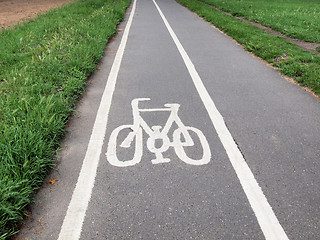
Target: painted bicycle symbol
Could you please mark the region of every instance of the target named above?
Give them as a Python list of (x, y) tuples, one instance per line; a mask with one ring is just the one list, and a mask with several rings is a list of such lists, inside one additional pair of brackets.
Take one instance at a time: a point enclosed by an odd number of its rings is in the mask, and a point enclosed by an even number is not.
[[(113, 130), (109, 139), (108, 148), (106, 155), (109, 162), (111, 164), (118, 167), (122, 167), (133, 166), (141, 161), (143, 153), (143, 130), (148, 134), (147, 147), (150, 152), (154, 153), (156, 158), (150, 161), (154, 164), (165, 163), (171, 162), (169, 158), (164, 158), (163, 153), (167, 151), (169, 147), (173, 147), (177, 156), (185, 163), (193, 165), (201, 165), (209, 163), (211, 157), (211, 153), (209, 145), (203, 133), (199, 129), (184, 125), (178, 115), (178, 111), (180, 106), (179, 104), (164, 104), (165, 108), (143, 109), (138, 108), (139, 102), (151, 100), (148, 98), (138, 98), (132, 100), (133, 124), (131, 125), (122, 125)], [(152, 126), (151, 129), (142, 117), (140, 113), (145, 112), (165, 112), (163, 111), (171, 112), (164, 127), (158, 126)], [(125, 138), (119, 146), (123, 148), (129, 148), (135, 139), (134, 155), (132, 160), (120, 161), (117, 156), (117, 141), (119, 133), (126, 129), (131, 131)], [(187, 156), (185, 148), (196, 145), (188, 132), (193, 132), (192, 136), (197, 136), (199, 141), (202, 146), (202, 157), (199, 159), (193, 159)], [(173, 131), (172, 142), (168, 136), (169, 131), (174, 122), (179, 127)], [(158, 141), (162, 142), (161, 146), (155, 145)]]

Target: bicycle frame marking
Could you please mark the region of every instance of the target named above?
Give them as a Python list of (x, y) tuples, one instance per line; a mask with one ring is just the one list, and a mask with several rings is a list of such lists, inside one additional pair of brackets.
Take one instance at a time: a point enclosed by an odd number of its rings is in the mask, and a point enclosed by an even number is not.
[[(165, 108), (144, 109), (140, 109), (138, 105), (140, 101), (149, 101), (151, 98), (137, 98), (132, 100), (131, 105), (132, 105), (133, 121), (133, 125), (122, 125), (113, 130), (109, 139), (108, 148), (106, 155), (110, 164), (120, 167), (126, 167), (135, 165), (141, 161), (143, 150), (143, 138), (142, 129), (148, 134), (147, 147), (149, 151), (155, 154), (156, 158), (151, 160), (152, 164), (167, 163), (172, 160), (163, 157), (163, 153), (167, 151), (169, 147), (173, 147), (178, 157), (186, 163), (193, 165), (201, 165), (209, 163), (211, 156), (210, 147), (203, 133), (198, 129), (184, 125), (178, 115), (178, 111), (180, 106), (179, 104), (164, 104)], [(119, 132), (124, 129), (130, 129), (131, 131), (119, 146), (123, 148), (129, 148), (135, 138), (135, 151), (134, 156), (131, 160), (121, 161), (117, 158), (117, 139)], [(149, 127), (140, 114), (140, 112), (162, 112), (167, 110), (170, 114), (167, 121), (162, 130), (161, 131), (162, 126), (155, 126)], [(203, 149), (203, 155), (201, 159), (197, 160), (189, 158), (185, 152), (184, 147), (194, 146), (194, 142), (191, 137), (188, 131), (193, 131), (198, 137)], [(169, 131), (174, 122), (178, 127), (173, 133), (173, 141), (171, 142), (168, 136)], [(162, 144), (159, 148), (155, 146), (156, 140), (162, 140)], [(181, 134), (185, 140), (181, 142)]]

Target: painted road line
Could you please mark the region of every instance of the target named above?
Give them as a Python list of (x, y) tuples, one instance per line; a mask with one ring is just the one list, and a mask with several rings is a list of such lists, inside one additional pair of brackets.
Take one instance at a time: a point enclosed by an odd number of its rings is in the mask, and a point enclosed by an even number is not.
[(194, 84), (207, 111), (219, 137), (226, 151), (230, 161), (240, 181), (242, 187), (255, 214), (262, 231), (267, 240), (274, 240), (278, 239), (284, 240), (288, 238), (261, 189), (254, 177), (253, 173), (251, 171), (239, 149), (227, 127), (222, 116), (216, 107), (205, 87), (200, 77), (188, 55), (165, 17), (157, 3), (153, 0), (154, 3), (169, 32), (179, 51), (189, 72)]
[(122, 38), (110, 72), (97, 114), (88, 146), (78, 180), (68, 207), (67, 213), (64, 219), (59, 236), (58, 240), (78, 240), (81, 235), (82, 227), (89, 201), (90, 201), (92, 191), (94, 184), (102, 147), (105, 135), (112, 98), (125, 48), (136, 7), (136, 0), (135, 0)]

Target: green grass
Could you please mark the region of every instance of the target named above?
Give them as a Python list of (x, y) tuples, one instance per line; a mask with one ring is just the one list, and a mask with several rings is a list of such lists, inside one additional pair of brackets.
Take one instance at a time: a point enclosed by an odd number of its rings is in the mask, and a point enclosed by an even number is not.
[(244, 48), (249, 51), (260, 57), (279, 69), (279, 71), (286, 75), (295, 79), (300, 85), (310, 87), (319, 97), (320, 93), (320, 56), (314, 53), (307, 52), (295, 45), (279, 37), (267, 33), (259, 28), (216, 10), (196, 0), (176, 0), (180, 3), (196, 13), (201, 17), (214, 25), (243, 45)]
[(269, 1), (261, 0), (200, 0), (206, 3), (210, 4), (224, 11), (230, 12), (233, 16), (240, 16), (250, 20), (272, 28), (290, 37), (310, 42), (320, 42), (320, 0), (267, 0)]
[(31, 201), (35, 190), (41, 185), (48, 170), (53, 165), (55, 153), (64, 134), (67, 121), (84, 89), (87, 77), (94, 71), (103, 54), (107, 41), (115, 34), (117, 25), (123, 18), (126, 10), (131, 0), (81, 0), (49, 12), (27, 23), (0, 32), (0, 239), (5, 239), (14, 234), (18, 229), (18, 225), (25, 214), (24, 209)]

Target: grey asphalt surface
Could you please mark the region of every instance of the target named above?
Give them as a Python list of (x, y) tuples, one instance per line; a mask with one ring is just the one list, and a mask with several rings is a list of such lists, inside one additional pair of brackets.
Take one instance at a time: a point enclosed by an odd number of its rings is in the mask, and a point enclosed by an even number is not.
[[(109, 115), (106, 135), (93, 191), (82, 229), (81, 239), (265, 239), (256, 218), (210, 119), (180, 55), (152, 1), (148, 0), (137, 0), (137, 6), (120, 70)], [(320, 101), (296, 85), (289, 83), (273, 69), (243, 50), (239, 45), (173, 0), (156, 0), (195, 66), (209, 93), (223, 117), (233, 137), (289, 239), (319, 239), (320, 163)], [(57, 239), (82, 163), (104, 87), (122, 34), (122, 30), (109, 46), (99, 69), (89, 81), (87, 94), (82, 99), (77, 112), (70, 125), (69, 132), (63, 144), (63, 150), (58, 154), (59, 164), (48, 178), (59, 180), (53, 185), (46, 184), (39, 192), (31, 209), (32, 214), (16, 239)], [(150, 160), (156, 158), (146, 147), (147, 133), (143, 135), (144, 150), (141, 162), (133, 167), (120, 168), (110, 165), (105, 155), (110, 134), (116, 127), (133, 123), (131, 100), (148, 96), (150, 101), (141, 103), (141, 108), (160, 108), (167, 103), (177, 103), (181, 105), (178, 114), (184, 124), (201, 130), (208, 140), (212, 155), (211, 160), (207, 165), (195, 166), (187, 164), (179, 159), (171, 147), (164, 155), (172, 162), (153, 165)], [(162, 113), (144, 113), (143, 117), (150, 126), (164, 124), (168, 116)], [(127, 159), (132, 158), (132, 152), (127, 151), (118, 158)], [(197, 146), (191, 154), (201, 156), (201, 147)], [(118, 27), (123, 30), (126, 21)]]

